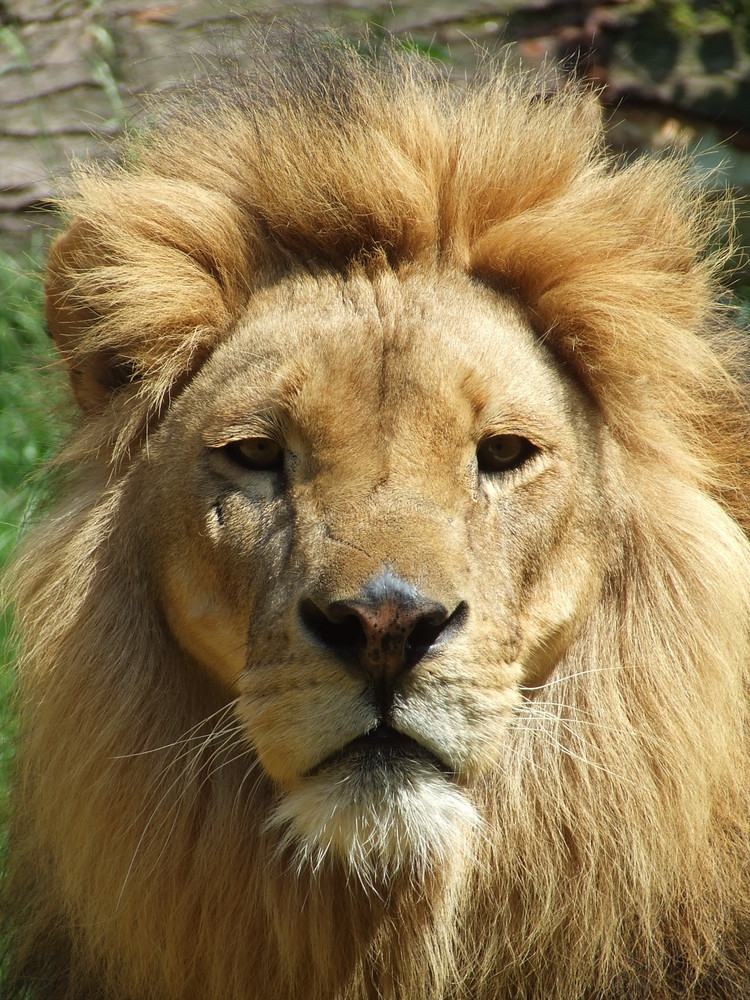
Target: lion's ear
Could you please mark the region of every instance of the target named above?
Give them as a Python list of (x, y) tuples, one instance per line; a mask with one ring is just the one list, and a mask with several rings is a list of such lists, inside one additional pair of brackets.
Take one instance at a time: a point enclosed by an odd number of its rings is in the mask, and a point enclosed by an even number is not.
[(97, 312), (87, 300), (75, 292), (74, 274), (89, 273), (95, 264), (95, 247), (92, 243), (92, 234), (82, 221), (74, 221), (68, 229), (54, 241), (49, 254), (46, 285), (45, 312), (49, 333), (67, 366), (74, 396), (81, 409), (86, 413), (101, 410), (114, 390), (132, 377), (132, 368), (119, 361), (111, 348), (96, 348), (93, 333), (97, 323)]
[(46, 289), (46, 316), (50, 332), (69, 371), (75, 398), (85, 414), (101, 411), (115, 393), (139, 397), (153, 413), (176, 384), (183, 383), (236, 320), (248, 294), (249, 246), (237, 207), (227, 198), (190, 183), (150, 176), (102, 175), (82, 176), (77, 199), (70, 199), (71, 223), (53, 244), (49, 256)]

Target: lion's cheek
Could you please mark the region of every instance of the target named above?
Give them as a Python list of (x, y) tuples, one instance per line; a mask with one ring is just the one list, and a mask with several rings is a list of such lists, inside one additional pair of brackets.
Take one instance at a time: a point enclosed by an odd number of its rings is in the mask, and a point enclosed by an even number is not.
[(592, 608), (597, 607), (607, 569), (606, 547), (603, 539), (602, 545), (595, 550), (578, 547), (575, 542), (560, 547), (549, 555), (549, 564), (543, 574), (529, 579), (520, 602), (519, 627), (520, 639), (518, 657), (522, 667), (524, 685), (533, 686), (544, 682), (580, 632)]
[(175, 560), (161, 574), (161, 586), (165, 616), (171, 632), (183, 650), (201, 665), (208, 674), (231, 691), (236, 692), (239, 679), (245, 666), (246, 644), (246, 614), (242, 614), (240, 608), (216, 587), (210, 586), (210, 580), (204, 579), (202, 587), (196, 587), (192, 575), (186, 572), (179, 562)]

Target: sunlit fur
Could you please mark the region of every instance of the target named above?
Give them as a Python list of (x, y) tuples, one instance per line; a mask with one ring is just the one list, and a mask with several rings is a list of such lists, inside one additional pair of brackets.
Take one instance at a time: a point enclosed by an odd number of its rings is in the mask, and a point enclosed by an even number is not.
[[(21, 730), (16, 808), (2, 914), (12, 970), (2, 995), (60, 1000), (333, 1000), (453, 998), (527, 1000), (735, 998), (750, 994), (750, 850), (747, 721), (750, 588), (748, 422), (739, 345), (717, 291), (716, 216), (686, 163), (667, 158), (614, 165), (604, 151), (592, 98), (572, 87), (541, 95), (538, 83), (500, 66), (469, 85), (451, 86), (412, 60), (387, 54), (370, 62), (338, 42), (296, 40), (281, 59), (257, 50), (258, 72), (178, 104), (155, 133), (133, 137), (120, 167), (82, 166), (66, 208), (70, 227), (51, 249), (47, 314), (84, 416), (61, 462), (71, 470), (55, 508), (27, 534), (7, 583), (18, 624)], [(140, 501), (144, 491), (185, 504), (187, 467), (163, 466), (163, 425), (177, 442), (192, 387), (241, 327), (247, 311), (298, 272), (323, 289), (350, 272), (354, 288), (445, 282), (470, 319), (481, 284), (517, 302), (561, 372), (592, 405), (591, 448), (603, 456), (603, 503), (592, 480), (584, 508), (606, 513), (579, 542), (583, 561), (609, 545), (602, 586), (543, 677), (517, 681), (504, 725), (482, 736), (484, 756), (459, 789), (426, 763), (403, 810), (386, 784), (376, 813), (350, 795), (340, 824), (332, 785), (274, 774), (256, 756), (266, 745), (249, 696), (199, 669), (174, 638), (160, 580), (161, 533), (174, 532), (175, 510)], [(466, 698), (486, 698), (476, 657), (466, 666)], [(499, 560), (490, 539), (471, 556), (488, 572)], [(231, 560), (194, 569), (208, 579), (236, 571)], [(187, 557), (209, 545), (209, 529), (185, 539)], [(275, 586), (303, 594), (306, 579), (292, 575)], [(554, 570), (556, 591), (564, 596), (571, 564)], [(449, 734), (462, 753), (474, 736), (469, 729)], [(427, 529), (412, 542), (431, 552)]]

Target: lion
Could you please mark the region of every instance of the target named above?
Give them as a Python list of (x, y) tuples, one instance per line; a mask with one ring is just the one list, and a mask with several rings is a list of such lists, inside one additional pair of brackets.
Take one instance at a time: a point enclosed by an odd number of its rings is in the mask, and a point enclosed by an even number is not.
[(698, 186), (688, 161), (672, 157), (619, 162), (606, 151), (592, 94), (572, 83), (553, 88), (500, 64), (460, 88), (393, 44), (371, 58), (329, 36), (256, 53), (259, 70), (178, 99), (154, 128), (131, 136), (120, 165), (79, 167), (47, 269), (47, 317), (81, 416), (60, 462), (59, 495), (24, 540), (7, 585), (18, 625), (20, 734), (15, 814), (3, 908), (10, 960), (5, 996), (72, 1000), (501, 1000), (741, 999), (750, 993), (750, 801), (747, 721), (750, 603), (750, 425), (742, 340), (719, 282), (727, 254), (716, 240), (726, 208)]

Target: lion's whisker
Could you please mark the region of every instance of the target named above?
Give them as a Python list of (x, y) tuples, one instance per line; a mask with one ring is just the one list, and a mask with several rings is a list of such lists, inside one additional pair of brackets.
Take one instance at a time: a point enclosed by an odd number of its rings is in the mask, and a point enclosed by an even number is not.
[[(200, 771), (209, 768), (218, 755), (235, 741), (244, 731), (240, 723), (235, 720), (228, 726), (223, 724), (234, 705), (227, 705), (191, 728), (188, 732), (193, 732), (197, 727), (218, 716), (211, 732), (204, 736), (201, 743), (196, 747), (187, 747), (176, 757), (170, 759), (161, 770), (155, 780), (159, 785), (167, 779), (170, 771), (181, 762), (182, 766), (155, 804), (151, 806), (151, 814), (145, 825), (133, 852), (118, 898), (118, 907), (128, 883), (138, 856), (148, 833), (154, 834), (160, 831), (172, 813), (177, 814), (181, 801), (188, 792), (188, 779), (194, 780)], [(153, 822), (171, 791), (181, 785), (182, 790), (158, 825), (154, 827)], [(216, 740), (222, 741), (207, 760), (203, 759), (203, 751)], [(157, 858), (157, 862), (167, 845), (174, 827), (174, 819), (169, 833), (164, 839), (162, 849)], [(133, 821), (133, 825), (142, 816), (149, 804), (147, 804)], [(205, 777), (198, 786), (198, 791), (208, 779)], [(186, 743), (184, 739), (171, 745), (176, 746)], [(157, 791), (158, 785), (153, 785), (153, 794)]]
[(603, 667), (599, 666), (587, 668), (567, 674), (553, 675), (541, 684), (533, 686), (527, 685), (521, 685), (519, 689), (521, 694), (532, 692), (544, 691), (556, 685), (563, 685), (571, 681), (582, 678), (604, 674), (617, 673), (622, 672), (624, 668), (622, 664), (618, 663), (611, 666)]
[(212, 719), (230, 711), (235, 707), (240, 699), (236, 699), (227, 705), (223, 706), (215, 712), (196, 723), (181, 736), (172, 742), (155, 747), (120, 755), (112, 755), (110, 759), (115, 760), (119, 760), (149, 755), (173, 748), (179, 745), (188, 743), (195, 740), (203, 739), (203, 734), (190, 735), (203, 726)]

